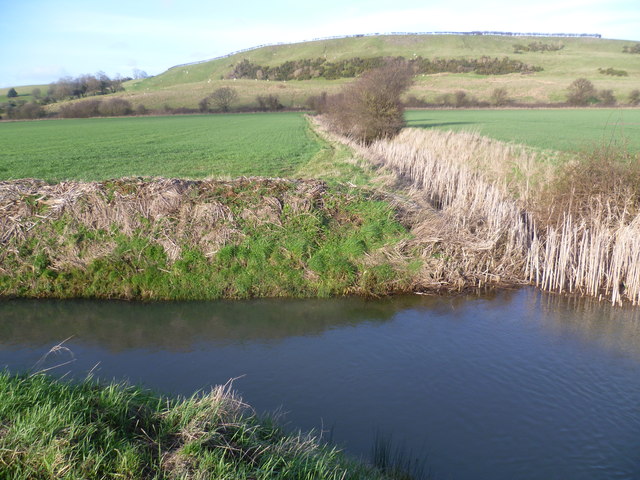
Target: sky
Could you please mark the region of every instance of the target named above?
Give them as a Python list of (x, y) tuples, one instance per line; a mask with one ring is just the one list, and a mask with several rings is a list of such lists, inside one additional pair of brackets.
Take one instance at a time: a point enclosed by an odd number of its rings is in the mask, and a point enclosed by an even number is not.
[(540, 0), (523, 2), (515, 0), (404, 0), (398, 3), (387, 0), (323, 0), (319, 2), (284, 0), (245, 0), (241, 1), (197, 0), (1, 0), (3, 24), (0, 28), (0, 87), (47, 84), (65, 76), (75, 76), (103, 71), (109, 75), (132, 76), (135, 68), (156, 75), (175, 65), (208, 59), (258, 45), (309, 40), (316, 38), (366, 33), (487, 30), (496, 31), (558, 33), (599, 33), (605, 38), (640, 41), (640, 0)]

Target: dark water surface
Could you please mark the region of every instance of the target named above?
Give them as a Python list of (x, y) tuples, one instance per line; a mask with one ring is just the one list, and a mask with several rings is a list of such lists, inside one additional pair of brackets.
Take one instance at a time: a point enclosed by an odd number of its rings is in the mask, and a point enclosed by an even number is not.
[[(325, 300), (259, 300), (242, 302), (142, 303), (83, 301), (0, 301), (0, 366), (16, 371), (32, 368), (49, 348), (70, 336), (66, 344), (76, 360), (51, 372), (83, 378), (92, 368), (101, 379), (126, 379), (164, 393), (188, 395), (239, 376), (233, 385), (258, 412), (281, 409), (290, 428), (321, 429), (355, 455), (368, 456), (376, 431), (389, 436), (416, 455), (425, 457), (434, 479), (640, 479), (640, 309), (623, 308), (547, 295), (527, 289), (482, 297), (400, 297), (372, 301), (354, 298)], [(39, 369), (69, 360), (67, 352), (41, 362)]]

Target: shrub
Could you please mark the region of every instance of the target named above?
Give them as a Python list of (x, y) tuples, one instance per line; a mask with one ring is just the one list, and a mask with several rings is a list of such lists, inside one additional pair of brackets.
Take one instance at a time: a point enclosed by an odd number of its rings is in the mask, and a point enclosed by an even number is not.
[(368, 144), (379, 138), (385, 138), (395, 136), (404, 125), (403, 108), (400, 98), (412, 83), (413, 73), (408, 64), (403, 61), (390, 61), (383, 67), (366, 72), (353, 83), (346, 86), (341, 94), (328, 97), (327, 102), (327, 117), (333, 129), (358, 141)]
[(325, 113), (326, 109), (327, 99), (328, 95), (325, 90), (318, 95), (311, 96), (307, 98), (306, 104), (309, 108), (320, 114)]
[(640, 104), (640, 90), (636, 89), (635, 89), (630, 92), (629, 97), (629, 104), (633, 105), (635, 106)]
[(640, 43), (637, 43), (637, 44), (630, 46), (624, 46), (623, 49), (623, 53), (629, 53), (636, 54), (640, 54)]
[(576, 218), (587, 218), (592, 210), (601, 211), (604, 205), (608, 204), (615, 208), (630, 209), (631, 213), (637, 213), (640, 203), (640, 157), (623, 148), (614, 147), (596, 147), (579, 154), (576, 160), (564, 164), (549, 186), (548, 190), (541, 195), (540, 204), (547, 205), (550, 223), (561, 224), (564, 212), (570, 213)]
[(429, 106), (430, 105), (425, 99), (419, 98), (414, 95), (409, 95), (404, 102), (404, 106), (408, 108), (424, 108)]
[(615, 96), (614, 95), (612, 90), (600, 90), (598, 93), (598, 99), (602, 105), (608, 106), (615, 105), (617, 100)]
[(130, 102), (124, 99), (115, 97), (101, 102), (98, 108), (99, 113), (104, 116), (123, 116), (128, 115), (133, 112), (132, 107)]
[(276, 111), (280, 110), (285, 107), (280, 103), (279, 98), (277, 95), (270, 94), (266, 96), (259, 95), (255, 98), (258, 104), (258, 109), (262, 111)]
[(589, 104), (590, 103), (595, 103), (598, 101), (596, 89), (588, 79), (582, 78), (578, 78), (568, 87), (567, 102), (571, 105), (580, 106)]
[(85, 100), (60, 106), (60, 116), (64, 118), (85, 118), (99, 116), (99, 109), (101, 101), (92, 99), (90, 100)]
[(495, 88), (492, 92), (490, 96), (490, 103), (495, 106), (503, 106), (508, 104), (513, 101), (509, 98), (507, 89), (502, 87), (498, 87), (500, 88)]
[(602, 69), (604, 68), (600, 68), (598, 69), (599, 73), (612, 76), (628, 76), (628, 72), (624, 70), (619, 70), (612, 68)]
[(141, 104), (137, 106), (135, 110), (136, 115), (145, 115), (149, 113), (149, 110), (142, 104)]
[(198, 105), (199, 107), (199, 111), (204, 113), (209, 112), (210, 108), (209, 104), (210, 100), (209, 96), (207, 96), (199, 101)]
[(23, 119), (34, 119), (41, 118), (45, 116), (45, 112), (42, 106), (34, 102), (30, 102), (22, 105), (14, 110), (12, 118)]

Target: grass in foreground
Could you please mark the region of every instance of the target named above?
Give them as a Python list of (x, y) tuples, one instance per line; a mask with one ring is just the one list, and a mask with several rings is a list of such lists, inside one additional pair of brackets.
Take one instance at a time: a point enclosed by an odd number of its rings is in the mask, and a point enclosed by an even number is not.
[(406, 113), (408, 126), (412, 127), (459, 131), (474, 131), (501, 141), (527, 145), (536, 148), (572, 152), (615, 144), (626, 146), (631, 152), (640, 152), (640, 109), (545, 109), (541, 110), (414, 110)]
[(75, 119), (4, 123), (0, 125), (0, 179), (37, 178), (50, 181), (75, 180), (101, 180), (126, 176), (155, 176), (193, 178), (251, 175), (266, 176), (287, 176), (292, 174), (320, 150), (320, 145), (308, 131), (307, 122), (301, 114), (293, 113), (264, 114), (204, 115), (154, 117)]
[(217, 387), (207, 395), (183, 399), (162, 398), (132, 387), (114, 384), (103, 386), (88, 380), (78, 384), (55, 381), (43, 375), (26, 377), (0, 372), (0, 477), (15, 480), (64, 478), (100, 479), (109, 478), (148, 479), (315, 479), (332, 480), (386, 478), (374, 469), (347, 459), (336, 449), (321, 444), (310, 436), (287, 434), (271, 420), (258, 418), (242, 401), (225, 387)]

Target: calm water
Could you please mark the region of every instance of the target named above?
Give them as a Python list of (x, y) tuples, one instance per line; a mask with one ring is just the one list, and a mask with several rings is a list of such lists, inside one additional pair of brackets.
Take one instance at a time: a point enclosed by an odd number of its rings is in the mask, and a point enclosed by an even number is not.
[[(189, 395), (235, 377), (234, 386), (259, 411), (282, 410), (290, 428), (323, 430), (352, 454), (368, 456), (376, 431), (389, 436), (426, 461), (435, 479), (640, 479), (640, 309), (622, 308), (546, 295), (528, 289), (486, 297), (405, 297), (372, 301), (359, 299), (140, 304), (119, 302), (71, 301), (0, 301), (0, 365), (19, 370), (32, 368), (45, 352), (64, 338), (76, 361), (53, 371), (83, 377), (92, 368), (101, 379), (127, 379), (164, 393)], [(70, 359), (68, 352), (40, 363), (40, 369)]]

